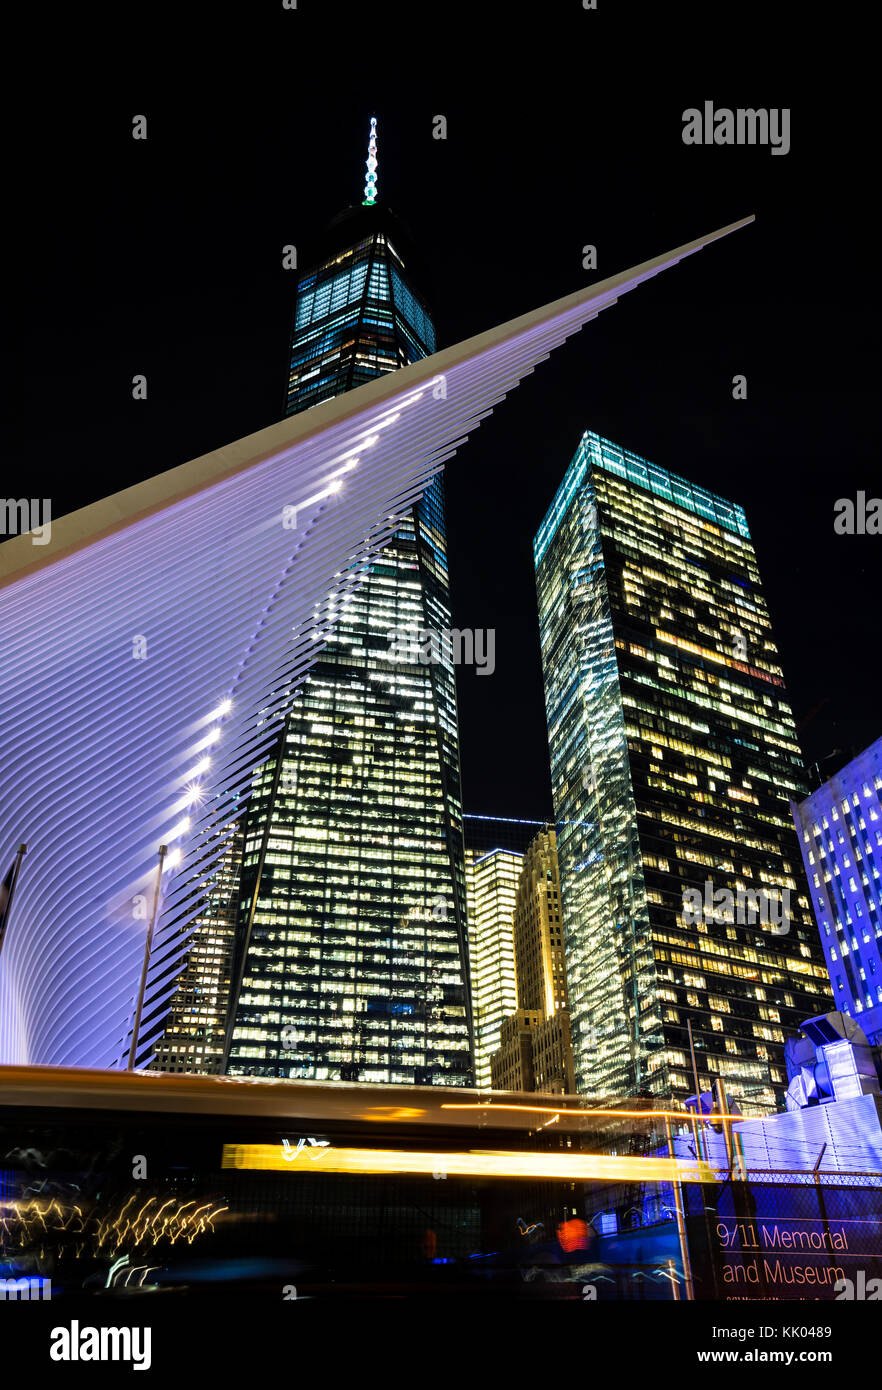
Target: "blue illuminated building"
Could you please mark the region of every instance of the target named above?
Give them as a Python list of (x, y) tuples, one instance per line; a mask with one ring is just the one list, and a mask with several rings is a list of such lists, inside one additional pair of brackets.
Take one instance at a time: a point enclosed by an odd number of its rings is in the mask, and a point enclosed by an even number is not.
[[(822, 1181), (836, 1183), (847, 1173), (882, 1174), (882, 1059), (879, 1048), (871, 1045), (860, 1027), (845, 1014), (835, 1011), (802, 1022), (801, 1035), (788, 1038), (784, 1049), (789, 1080), (785, 1110), (775, 1115), (735, 1121), (731, 1128), (736, 1141), (733, 1152), (735, 1176), (763, 1173), (766, 1181), (788, 1183), (795, 1175), (811, 1173), (816, 1164)], [(705, 1155), (714, 1167), (728, 1166), (726, 1127), (704, 1120), (702, 1143)], [(707, 1117), (719, 1110), (714, 1096), (703, 1094), (701, 1112)], [(688, 1152), (683, 1136), (678, 1141), (678, 1152)]]
[(878, 740), (802, 801), (790, 803), (799, 838), (814, 911), (830, 977), (836, 1008), (857, 1020), (870, 1041), (882, 1041), (882, 799), (882, 739)]

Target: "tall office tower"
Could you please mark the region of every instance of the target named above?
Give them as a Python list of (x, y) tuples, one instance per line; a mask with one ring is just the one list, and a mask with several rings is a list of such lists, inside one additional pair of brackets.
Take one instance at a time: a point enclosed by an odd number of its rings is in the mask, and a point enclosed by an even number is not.
[[(326, 643), (314, 667), (292, 697), (282, 736), (272, 756), (257, 770), (247, 811), (227, 1066), (230, 1074), (464, 1086), (472, 1081), (463, 840), (455, 679), (448, 652), (437, 663), (403, 659), (390, 633), (450, 629), (443, 481), (439, 476), (380, 553), (367, 547), (350, 559), (351, 579), (339, 604), (315, 612), (312, 636)], [(373, 128), (364, 203), (331, 223), (324, 256), (298, 285), (291, 354), (287, 414), (295, 413), (435, 351), (434, 329), (428, 310), (410, 279), (407, 234), (392, 213), (376, 201), (376, 142)]]
[(882, 739), (877, 740), (799, 804), (790, 803), (800, 841), (814, 912), (833, 990), (835, 1008), (856, 1018), (871, 1042), (882, 1042), (882, 887), (879, 880), (882, 867)]
[(491, 1059), (491, 1074), (493, 1089), (569, 1093), (576, 1090), (569, 1022), (556, 832), (548, 825), (535, 836), (524, 857), (517, 888), (513, 925), (517, 1009), (504, 1020), (500, 1033), (500, 1046)]
[(691, 1019), (700, 1087), (718, 1074), (746, 1114), (779, 1108), (787, 1086), (782, 1045), (803, 1019), (829, 1009), (829, 995), (787, 802), (805, 791), (801, 759), (746, 520), (741, 508), (587, 431), (534, 540), (545, 691), (562, 892), (564, 932), (577, 1085), (594, 1094), (624, 1096), (643, 1090), (682, 1098), (694, 1091), (687, 1028)]
[(490, 1056), (499, 1047), (501, 1023), (517, 1006), (514, 966), (513, 917), (516, 892), (524, 855), (532, 839), (545, 822), (465, 813), (464, 819), (470, 970), (474, 1027), (476, 1085), (481, 1089), (490, 1085)]
[(499, 1047), (501, 1021), (517, 1007), (513, 937), (513, 915), (517, 886), (523, 861), (523, 854), (501, 848), (475, 850), (467, 844), (465, 850), (466, 891), (472, 1008), (474, 1029), (475, 1085), (482, 1089), (490, 1086), (490, 1056)]

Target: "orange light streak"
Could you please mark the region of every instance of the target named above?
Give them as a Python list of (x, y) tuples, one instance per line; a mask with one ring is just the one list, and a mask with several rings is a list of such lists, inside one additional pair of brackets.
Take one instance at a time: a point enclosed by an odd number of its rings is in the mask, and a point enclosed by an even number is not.
[(616, 1180), (671, 1181), (712, 1183), (719, 1180), (707, 1164), (693, 1160), (631, 1156), (563, 1153), (525, 1153), (506, 1151), (437, 1152), (367, 1149), (325, 1148), (321, 1164), (316, 1165), (300, 1153), (293, 1162), (284, 1157), (277, 1144), (224, 1144), (222, 1152), (222, 1167), (270, 1171), (409, 1174), (431, 1176), (440, 1171), (450, 1176), (582, 1180)]

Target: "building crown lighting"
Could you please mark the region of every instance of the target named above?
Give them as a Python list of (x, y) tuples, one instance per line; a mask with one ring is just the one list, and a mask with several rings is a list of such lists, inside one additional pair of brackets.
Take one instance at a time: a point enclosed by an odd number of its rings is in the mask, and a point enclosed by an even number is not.
[(373, 206), (377, 200), (377, 170), (378, 166), (377, 151), (377, 117), (370, 117), (370, 131), (368, 149), (368, 156), (366, 162), (367, 173), (364, 194), (363, 206)]

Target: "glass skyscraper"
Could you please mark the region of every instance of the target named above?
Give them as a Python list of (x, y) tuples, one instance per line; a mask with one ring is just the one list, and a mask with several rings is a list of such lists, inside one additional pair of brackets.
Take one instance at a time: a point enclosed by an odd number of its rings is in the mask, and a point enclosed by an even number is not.
[(356, 387), (381, 374), (406, 365), (436, 351), (435, 328), (425, 304), (410, 280), (399, 248), (409, 247), (408, 233), (388, 209), (381, 205), (351, 208), (333, 220), (326, 235), (326, 255), (322, 263), (302, 277), (298, 285), (285, 415), (291, 415)]
[[(641, 1090), (682, 1098), (694, 1091), (686, 1020), (691, 1020), (700, 1089), (719, 1075), (747, 1114), (780, 1107), (787, 1085), (782, 1045), (803, 1019), (829, 1008), (828, 984), (808, 901), (787, 800), (805, 795), (802, 763), (746, 520), (740, 508), (587, 431), (536, 536), (534, 546), (575, 1069), (578, 1088), (602, 1095), (632, 1095)], [(781, 922), (762, 908), (778, 896)]]
[(490, 1087), (490, 1056), (499, 1048), (501, 1022), (517, 1008), (513, 936), (513, 914), (523, 855), (507, 849), (475, 850), (467, 845), (465, 850), (470, 966), (475, 1052), (475, 1081), (479, 1088)]
[(855, 1018), (871, 1041), (882, 1041), (882, 777), (882, 739), (877, 740), (801, 802), (792, 806), (821, 942), (826, 959), (836, 1008)]
[(491, 1080), (494, 1089), (571, 1094), (575, 1088), (569, 1024), (565, 959), (560, 898), (560, 882), (554, 829), (548, 824), (539, 831), (525, 852), (517, 884), (513, 920), (516, 1004), (498, 1032), (499, 1046), (490, 1059)]
[[(438, 477), (380, 554), (351, 558), (353, 581), (338, 606), (316, 611), (311, 636), (325, 644), (306, 681), (293, 693), (282, 739), (256, 774), (246, 817), (226, 1070), (231, 1074), (418, 1084), (468, 1085), (472, 1078), (463, 839), (455, 679), (449, 650), (425, 665), (393, 653), (390, 633), (450, 629), (443, 479)], [(406, 265), (407, 234), (387, 208), (368, 199), (330, 225), (325, 255), (298, 283), (286, 413), (300, 411), (435, 351), (435, 327)]]
[(464, 814), (470, 968), (474, 1041), (475, 1078), (478, 1088), (488, 1088), (491, 1083), (490, 1057), (499, 1048), (503, 1021), (517, 1009), (513, 922), (517, 891), (525, 854), (534, 836), (545, 825), (542, 821)]

